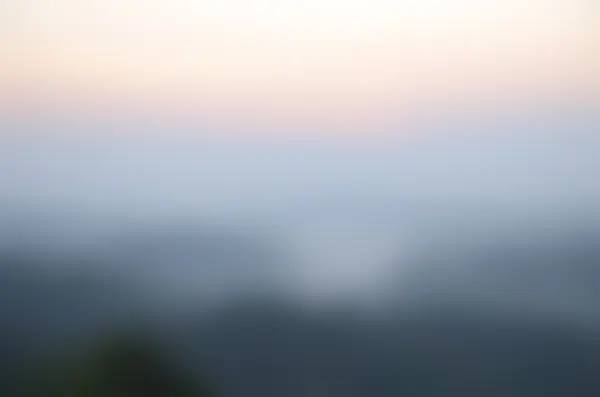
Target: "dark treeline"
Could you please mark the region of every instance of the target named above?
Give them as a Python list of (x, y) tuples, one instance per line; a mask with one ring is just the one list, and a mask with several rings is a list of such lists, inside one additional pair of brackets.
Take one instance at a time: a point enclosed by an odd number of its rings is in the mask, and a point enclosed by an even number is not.
[[(276, 298), (244, 299), (211, 309), (187, 307), (175, 314), (152, 309), (136, 317), (134, 297), (127, 285), (114, 278), (85, 271), (66, 274), (18, 255), (4, 255), (0, 265), (0, 294), (2, 326), (0, 330), (0, 396), (19, 397), (171, 396), (280, 397), (310, 396), (505, 397), (600, 396), (600, 328), (598, 324), (524, 310), (498, 310), (480, 303), (449, 299), (441, 296), (402, 302), (377, 313), (355, 309), (323, 310)], [(581, 257), (571, 255), (570, 274), (575, 276), (578, 262), (583, 266), (582, 280), (570, 282), (588, 286), (599, 263), (593, 253), (588, 252)], [(123, 332), (123, 320), (132, 327)], [(510, 279), (519, 280), (516, 269)]]

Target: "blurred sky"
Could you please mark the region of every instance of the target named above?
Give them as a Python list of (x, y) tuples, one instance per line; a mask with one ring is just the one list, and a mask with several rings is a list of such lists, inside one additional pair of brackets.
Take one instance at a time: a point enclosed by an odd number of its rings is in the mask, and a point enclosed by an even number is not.
[[(291, 287), (313, 294), (366, 298), (396, 280), (396, 271), (427, 249), (422, 241), (467, 241), (499, 236), (530, 224), (537, 232), (562, 223), (595, 222), (600, 194), (598, 173), (600, 74), (600, 10), (596, 0), (3, 0), (0, 7), (0, 216), (9, 227), (50, 240), (85, 240), (85, 229), (95, 230), (155, 225), (168, 231), (168, 224), (236, 225), (257, 235), (274, 233), (289, 258)], [(164, 247), (182, 260), (178, 271), (169, 257), (166, 270), (180, 286), (184, 277), (196, 292), (199, 276), (190, 277), (189, 261), (203, 249), (170, 247), (167, 237)], [(382, 132), (385, 138), (371, 146), (362, 144)], [(204, 136), (233, 136), (232, 141), (206, 140)], [(247, 276), (237, 268), (225, 268), (226, 273)], [(284, 137), (272, 146), (265, 135)]]
[(485, 103), (493, 107), (515, 106), (566, 101), (591, 102), (599, 91), (600, 62), (598, 10), (591, 0), (161, 0), (5, 0), (0, 11), (0, 110), (5, 113), (93, 113), (163, 117), (242, 126), (260, 125), (317, 126), (327, 130), (335, 126), (362, 126), (364, 131), (423, 112), (430, 113), (446, 107)]

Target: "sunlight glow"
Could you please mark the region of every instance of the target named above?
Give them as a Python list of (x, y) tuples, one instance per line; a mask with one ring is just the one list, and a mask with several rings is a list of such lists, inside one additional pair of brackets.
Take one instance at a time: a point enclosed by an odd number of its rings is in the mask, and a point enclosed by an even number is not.
[(574, 80), (587, 78), (579, 44), (583, 33), (579, 3), (565, 0), (232, 0), (208, 1), (204, 0), (29, 0), (13, 4), (11, 23), (3, 28), (4, 55), (11, 60), (0, 71), (0, 83), (28, 86), (12, 88), (17, 92), (35, 89), (61, 93), (65, 97), (118, 97), (123, 101), (139, 101), (154, 97), (172, 103), (210, 107), (215, 111), (227, 112), (233, 109), (282, 115), (287, 112), (336, 114), (389, 108), (397, 105), (494, 87), (514, 91), (525, 85), (565, 85)]

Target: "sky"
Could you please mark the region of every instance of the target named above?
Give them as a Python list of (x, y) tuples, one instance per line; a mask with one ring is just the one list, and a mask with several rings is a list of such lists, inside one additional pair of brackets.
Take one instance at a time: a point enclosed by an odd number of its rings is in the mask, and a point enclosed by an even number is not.
[[(140, 220), (147, 225), (173, 219), (255, 227), (255, 234), (272, 223), (289, 233), (290, 261), (297, 261), (293, 277), (314, 291), (355, 296), (358, 289), (375, 290), (389, 278), (390, 264), (411, 259), (422, 235), (453, 234), (463, 223), (502, 229), (507, 224), (538, 224), (531, 220), (548, 216), (556, 226), (598, 213), (599, 123), (594, 107), (600, 104), (600, 10), (589, 0), (6, 0), (0, 9), (0, 217), (21, 220), (36, 233), (57, 234), (57, 223), (79, 232), (78, 220), (122, 225)], [(200, 136), (232, 132), (234, 144), (173, 137), (180, 130)], [(389, 131), (402, 139), (375, 140), (372, 147), (348, 136), (370, 136)], [(284, 145), (262, 146), (265, 133), (284, 137)], [(305, 135), (315, 136), (316, 145), (297, 145)], [(63, 207), (71, 219), (52, 223)], [(21, 134), (30, 129), (50, 135)], [(334, 146), (323, 144), (332, 133)], [(359, 142), (358, 147), (338, 142)]]
[(6, 0), (0, 14), (0, 111), (7, 112), (99, 113), (198, 120), (241, 126), (272, 124), (294, 126), (311, 125), (321, 127), (374, 126), (420, 113), (473, 103), (488, 103), (493, 107), (574, 99), (583, 101), (599, 92), (598, 10), (593, 10), (593, 2), (582, 0), (239, 0)]

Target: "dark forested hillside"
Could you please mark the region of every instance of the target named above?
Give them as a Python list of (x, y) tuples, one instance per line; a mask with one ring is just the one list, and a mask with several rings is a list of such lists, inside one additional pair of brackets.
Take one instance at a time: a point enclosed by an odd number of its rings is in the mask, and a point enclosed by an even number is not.
[[(436, 262), (420, 264), (419, 272), (407, 273), (403, 292), (399, 283), (397, 300), (373, 310), (350, 305), (330, 306), (311, 305), (288, 296), (261, 291), (210, 306), (189, 300), (178, 306), (154, 306), (158, 300), (145, 301), (130, 280), (108, 271), (115, 266), (55, 266), (59, 259), (5, 252), (0, 262), (0, 307), (3, 325), (0, 329), (0, 395), (19, 397), (35, 383), (44, 367), (61, 367), (76, 356), (75, 367), (85, 371), (66, 371), (66, 384), (82, 382), (92, 389), (106, 390), (149, 387), (162, 376), (171, 379), (153, 389), (159, 395), (184, 396), (220, 395), (226, 397), (334, 396), (355, 397), (377, 396), (438, 397), (487, 396), (496, 397), (600, 396), (600, 325), (597, 307), (600, 252), (590, 233), (527, 240), (522, 237), (448, 256)], [(125, 325), (137, 331), (127, 333), (127, 344), (111, 338)], [(138, 358), (159, 346), (169, 354), (148, 360)], [(52, 396), (49, 386), (35, 389), (35, 397)], [(146, 335), (154, 335), (157, 345), (144, 345)], [(204, 392), (189, 386), (197, 383), (209, 387)], [(159, 371), (157, 375), (134, 375), (139, 371)], [(91, 392), (62, 396), (97, 396)], [(97, 353), (107, 350), (108, 358)]]

